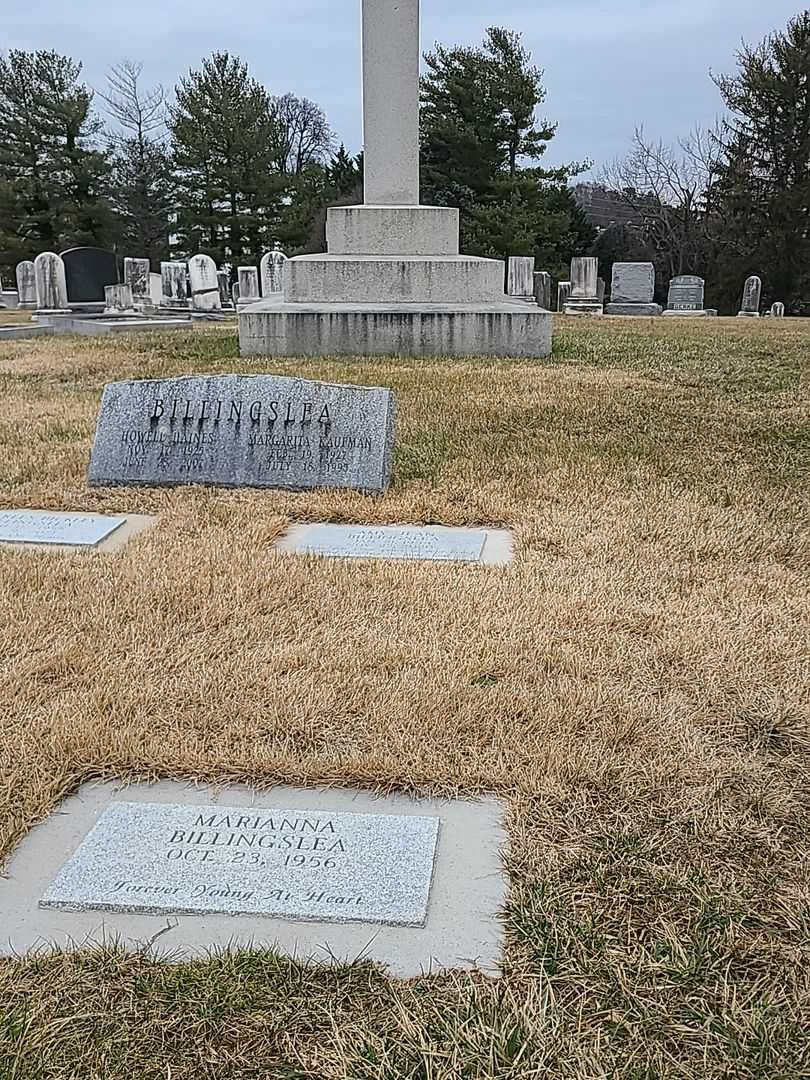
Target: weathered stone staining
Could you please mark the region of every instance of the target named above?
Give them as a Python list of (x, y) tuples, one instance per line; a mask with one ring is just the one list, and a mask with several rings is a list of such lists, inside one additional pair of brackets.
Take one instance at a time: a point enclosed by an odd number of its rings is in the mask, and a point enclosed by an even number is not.
[(513, 257), (508, 259), (508, 277), (507, 294), (515, 299), (535, 303), (534, 290), (534, 275), (535, 259), (531, 257)]
[(661, 314), (661, 307), (654, 302), (655, 282), (655, 270), (652, 262), (636, 262), (634, 263), (614, 263), (612, 273), (611, 302), (606, 306), (605, 313), (611, 316), (656, 316)]
[(284, 267), (287, 261), (287, 257), (277, 243), (273, 249), (262, 257), (260, 264), (260, 275), (263, 298), (269, 298), (283, 293), (284, 275)]
[(598, 297), (598, 259), (593, 257), (580, 257), (572, 259), (571, 268), (571, 289), (570, 296), (565, 304), (564, 310), (567, 315), (603, 315), (603, 306)]
[(774, 302), (770, 310), (770, 317), (775, 318), (785, 318), (785, 303), (778, 301)]
[(542, 271), (534, 273), (534, 297), (539, 307), (547, 311), (551, 311), (552, 299), (552, 276), (547, 272)]
[(131, 286), (126, 284), (105, 286), (105, 314), (110, 315), (127, 314), (132, 315), (136, 314)]
[(78, 514), (22, 510), (0, 511), (0, 542), (4, 543), (82, 547), (95, 547), (126, 523), (124, 517), (113, 517), (94, 514)]
[(210, 256), (203, 254), (198, 254), (190, 259), (188, 263), (188, 270), (191, 287), (191, 295), (193, 310), (200, 312), (216, 312), (221, 311), (221, 304), (216, 265)]
[(513, 543), (511, 534), (503, 530), (449, 528), (436, 526), (369, 526), (319, 524), (294, 526), (275, 546), (278, 552), (316, 555), (330, 558), (406, 560), (504, 565), (513, 559)]
[(571, 290), (572, 286), (570, 281), (562, 281), (558, 283), (557, 306), (557, 311), (561, 313), (565, 312), (565, 307), (569, 300), (571, 295)]
[(670, 283), (667, 308), (663, 314), (667, 316), (704, 317), (711, 315), (716, 315), (716, 311), (704, 309), (704, 301), (705, 283), (702, 278), (692, 275), (681, 275), (672, 279)]
[(230, 275), (227, 270), (217, 270), (217, 277), (220, 296), (221, 306), (224, 308), (230, 308), (232, 305)]
[(762, 287), (762, 282), (760, 277), (753, 275), (748, 278), (745, 283), (741, 307), (738, 317), (747, 318), (760, 318), (760, 311)]
[(124, 284), (130, 287), (134, 306), (139, 310), (150, 310), (153, 306), (151, 292), (151, 269), (149, 259), (137, 258), (124, 258)]
[(16, 276), (19, 299), (19, 307), (24, 309), (33, 310), (38, 306), (37, 295), (35, 265), (33, 261), (26, 260), (19, 263), (16, 268)]
[(238, 268), (238, 276), (240, 295), (240, 304), (245, 305), (257, 302), (261, 299), (259, 277), (259, 273), (256, 267), (250, 266)]
[(370, 493), (383, 493), (390, 483), (394, 437), (395, 407), (393, 392), (384, 388), (329, 384), (279, 376), (220, 375), (113, 383), (105, 387), (89, 469), (91, 486), (208, 484), (217, 486), (303, 489), (318, 488), (351, 488)]
[[(452, 208), (419, 206), (419, 0), (362, 0), (362, 20), (365, 202), (362, 206), (330, 208), (327, 213), (327, 254), (298, 256), (285, 262), (281, 282), (273, 281), (273, 292), (259, 303), (246, 305), (241, 295), (240, 342), (242, 354), (297, 355), (486, 355), (547, 356), (551, 348), (551, 319), (547, 311), (505, 295), (503, 262), (459, 255), (458, 211)], [(534, 296), (530, 280), (524, 295)]]
[(52, 252), (46, 252), (38, 255), (34, 261), (35, 284), (38, 311), (62, 312), (68, 310), (68, 297), (64, 263), (59, 255)]
[(162, 300), (164, 306), (174, 308), (187, 308), (189, 301), (189, 273), (187, 263), (174, 261), (161, 262)]
[(217, 804), (193, 806), (113, 801), (40, 900), (41, 907), (80, 911), (252, 915), (331, 922), (356, 922), (421, 927), (426, 923), (440, 823), (437, 817), (352, 814), (305, 808), (295, 813), (279, 808), (250, 809)]

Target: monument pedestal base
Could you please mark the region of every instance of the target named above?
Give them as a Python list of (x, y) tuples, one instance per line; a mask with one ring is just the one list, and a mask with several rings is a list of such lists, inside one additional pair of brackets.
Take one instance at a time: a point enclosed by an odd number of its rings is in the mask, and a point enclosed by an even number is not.
[(663, 316), (676, 317), (716, 317), (719, 312), (715, 309), (693, 310), (686, 310), (668, 309), (663, 312)]
[(300, 356), (352, 355), (545, 357), (551, 354), (552, 314), (521, 302), (498, 301), (469, 304), (411, 304), (287, 303), (279, 296), (256, 304), (239, 314), (241, 355)]
[(569, 315), (593, 315), (600, 316), (604, 314), (604, 306), (600, 301), (596, 300), (574, 299), (570, 299), (565, 303), (564, 310), (564, 314)]
[(611, 316), (659, 316), (662, 312), (662, 307), (654, 303), (617, 302), (608, 304), (605, 308), (605, 314)]
[(751, 311), (739, 311), (737, 318), (760, 318), (760, 313)]

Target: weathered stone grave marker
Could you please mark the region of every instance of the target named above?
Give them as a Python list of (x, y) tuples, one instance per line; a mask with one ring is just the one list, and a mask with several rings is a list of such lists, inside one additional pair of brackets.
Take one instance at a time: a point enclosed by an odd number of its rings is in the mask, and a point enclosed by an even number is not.
[(199, 254), (190, 259), (188, 263), (188, 270), (191, 287), (192, 306), (196, 311), (205, 312), (221, 311), (221, 304), (216, 266), (213, 259), (209, 255)]
[(0, 511), (0, 543), (33, 547), (113, 551), (127, 543), (131, 538), (150, 526), (155, 519), (142, 515), (116, 515), (112, 516), (89, 513), (69, 513), (27, 509)]
[(26, 260), (19, 263), (16, 268), (16, 278), (17, 282), (20, 308), (32, 310), (37, 307), (37, 296), (35, 266), (33, 261)]
[(565, 304), (564, 310), (567, 315), (603, 315), (603, 305), (598, 296), (598, 259), (594, 257), (579, 257), (573, 259), (571, 263), (571, 286), (570, 295)]
[(612, 270), (611, 300), (605, 310), (607, 315), (638, 316), (650, 316), (661, 315), (662, 308), (654, 302), (655, 280), (655, 270), (652, 262), (637, 262), (635, 263), (614, 263)]
[(750, 318), (760, 318), (760, 310), (762, 287), (762, 282), (760, 277), (753, 275), (748, 278), (745, 283), (741, 307), (737, 317)]
[(260, 267), (260, 272), (262, 287), (262, 297), (267, 298), (283, 292), (283, 282), (284, 266), (287, 261), (287, 257), (277, 244), (273, 250), (265, 254), (261, 260)]
[(667, 308), (663, 314), (669, 316), (703, 317), (711, 315), (716, 315), (716, 311), (705, 309), (704, 304), (705, 283), (702, 278), (692, 275), (681, 275), (672, 279), (670, 283)]
[(68, 310), (68, 297), (64, 264), (60, 256), (52, 252), (45, 252), (39, 254), (34, 261), (35, 283), (37, 302), (37, 310), (58, 312)]
[(508, 278), (507, 291), (508, 295), (516, 299), (534, 303), (534, 275), (535, 261), (534, 257), (519, 257), (513, 256), (508, 259)]
[(261, 299), (259, 279), (259, 273), (256, 267), (250, 266), (238, 267), (238, 279), (240, 290), (240, 304), (249, 304), (257, 302)]
[(350, 488), (377, 493), (385, 491), (390, 481), (395, 407), (393, 392), (386, 389), (331, 384), (273, 375), (244, 376), (235, 374), (112, 383), (105, 387), (89, 471), (90, 485), (175, 485), (196, 483), (235, 487)]

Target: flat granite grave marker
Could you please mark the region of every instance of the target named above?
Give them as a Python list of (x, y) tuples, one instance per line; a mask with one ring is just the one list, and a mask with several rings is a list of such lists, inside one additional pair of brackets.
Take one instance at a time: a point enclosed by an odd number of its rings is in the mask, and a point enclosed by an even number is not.
[(426, 920), (440, 820), (434, 817), (346, 814), (304, 809), (293, 814), (282, 809), (247, 810), (243, 807), (174, 805), (115, 802), (110, 805), (39, 902), (45, 908), (151, 913), (256, 915), (334, 922), (359, 922), (422, 927)]
[(274, 375), (191, 376), (164, 380), (137, 380), (108, 384), (104, 390), (89, 470), (91, 486), (208, 484), (213, 486), (304, 489), (317, 488), (350, 488), (371, 493), (385, 492), (390, 482), (394, 432), (395, 402), (392, 391), (382, 388), (331, 384)]
[(222, 787), (166, 781), (155, 784), (89, 783), (67, 799), (21, 840), (0, 874), (0, 956), (20, 956), (53, 946), (72, 952), (113, 937), (125, 951), (141, 953), (150, 941), (150, 956), (176, 963), (219, 949), (272, 950), (306, 963), (351, 963), (359, 957), (385, 965), (391, 975), (408, 978), (449, 968), (499, 973), (504, 929), (500, 916), (507, 899), (507, 882), (501, 856), (507, 842), (503, 804), (496, 800), (416, 799), (402, 795), (378, 797), (357, 790), (277, 788), (267, 792), (240, 785)]
[(126, 523), (126, 519), (92, 514), (53, 513), (40, 511), (13, 511), (0, 511), (0, 542), (85, 547), (95, 547)]
[(291, 553), (361, 559), (415, 560), (502, 564), (510, 561), (513, 555), (511, 534), (502, 530), (451, 528), (439, 526), (365, 526), (328, 524), (296, 525), (275, 546), (276, 550)]

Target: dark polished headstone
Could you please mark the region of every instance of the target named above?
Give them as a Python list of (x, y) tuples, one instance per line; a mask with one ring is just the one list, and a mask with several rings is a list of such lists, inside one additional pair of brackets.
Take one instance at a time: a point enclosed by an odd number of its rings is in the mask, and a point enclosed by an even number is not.
[(94, 247), (77, 247), (62, 253), (61, 257), (64, 263), (69, 304), (101, 303), (105, 301), (105, 287), (119, 283), (118, 261), (114, 252)]

